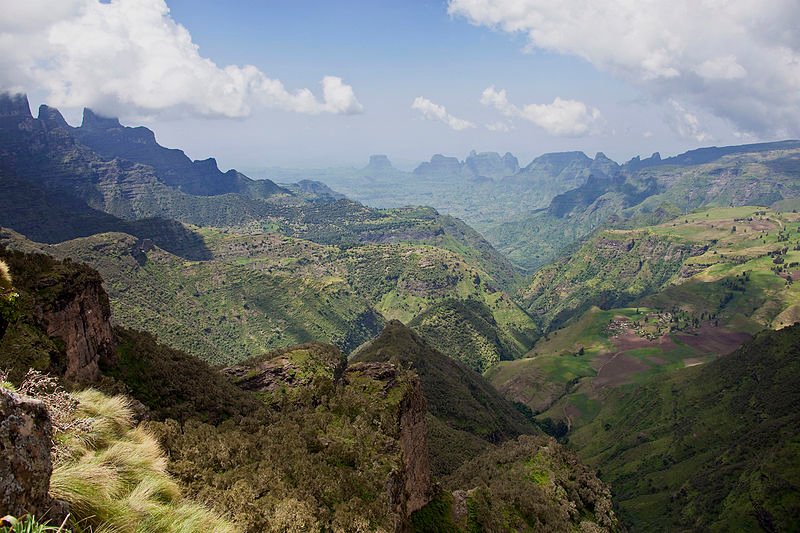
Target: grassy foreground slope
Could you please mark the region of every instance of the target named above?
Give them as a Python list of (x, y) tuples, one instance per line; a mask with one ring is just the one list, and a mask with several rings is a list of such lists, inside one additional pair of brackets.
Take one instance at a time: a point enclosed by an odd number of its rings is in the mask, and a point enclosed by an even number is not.
[(800, 326), (761, 333), (734, 353), (702, 366), (682, 370), (664, 378), (652, 379), (627, 391), (615, 391), (606, 399), (594, 421), (570, 434), (570, 443), (586, 461), (600, 469), (602, 478), (612, 485), (623, 515), (636, 530), (793, 531), (800, 508), (800, 419), (796, 408), (800, 399)]

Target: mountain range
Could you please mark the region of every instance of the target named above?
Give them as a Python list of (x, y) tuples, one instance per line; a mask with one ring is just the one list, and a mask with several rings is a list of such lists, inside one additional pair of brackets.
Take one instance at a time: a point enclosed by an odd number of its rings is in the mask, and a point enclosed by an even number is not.
[[(73, 527), (161, 523), (169, 513), (191, 520), (181, 501), (225, 530), (448, 531), (791, 530), (800, 505), (794, 413), (800, 308), (800, 141), (701, 149), (662, 159), (659, 154), (618, 164), (600, 153), (567, 152), (541, 155), (522, 168), (513, 154), (471, 152), (464, 160), (437, 154), (411, 172), (400, 171), (383, 155), (372, 156), (364, 169), (270, 170), (258, 180), (157, 144), (154, 132), (85, 110), (81, 126), (71, 127), (56, 109), (42, 105), (34, 118), (24, 95), (1, 95), (0, 105), (0, 358), (3, 410), (24, 404), (26, 394), (38, 395), (53, 423), (36, 427), (46, 452), (55, 441), (54, 462), (36, 466), (50, 477), (51, 492), (23, 509), (71, 510)], [(105, 468), (121, 448), (134, 449), (115, 472)], [(28, 384), (30, 379), (53, 379), (56, 397)], [(145, 446), (149, 461), (131, 464)], [(60, 415), (55, 397), (72, 406)]]

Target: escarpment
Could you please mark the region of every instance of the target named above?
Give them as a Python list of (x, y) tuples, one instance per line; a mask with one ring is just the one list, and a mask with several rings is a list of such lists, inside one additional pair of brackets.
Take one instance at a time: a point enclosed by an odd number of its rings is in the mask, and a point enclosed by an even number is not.
[(61, 262), (43, 254), (29, 254), (0, 248), (0, 257), (7, 262), (20, 296), (18, 303), (19, 321), (11, 325), (2, 345), (2, 361), (5, 366), (23, 371), (25, 366), (57, 374), (69, 380), (86, 383), (96, 381), (100, 376), (100, 366), (113, 364), (115, 345), (111, 322), (111, 312), (108, 297), (102, 285), (102, 279), (96, 271), (84, 265), (67, 261)]

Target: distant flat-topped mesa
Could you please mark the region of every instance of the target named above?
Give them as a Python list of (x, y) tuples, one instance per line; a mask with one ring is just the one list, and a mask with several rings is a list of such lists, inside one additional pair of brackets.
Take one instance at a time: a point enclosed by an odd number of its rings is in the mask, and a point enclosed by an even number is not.
[(451, 178), (455, 177), (466, 178), (483, 178), (498, 179), (516, 174), (519, 170), (518, 159), (509, 152), (502, 156), (496, 152), (484, 152), (478, 153), (473, 150), (462, 163), (458, 158), (435, 153), (429, 162), (423, 162), (414, 170), (414, 174), (421, 177), (440, 178)]
[(370, 156), (368, 165), (363, 170), (364, 173), (376, 173), (380, 174), (392, 172), (397, 172), (388, 157), (388, 156), (380, 154)]

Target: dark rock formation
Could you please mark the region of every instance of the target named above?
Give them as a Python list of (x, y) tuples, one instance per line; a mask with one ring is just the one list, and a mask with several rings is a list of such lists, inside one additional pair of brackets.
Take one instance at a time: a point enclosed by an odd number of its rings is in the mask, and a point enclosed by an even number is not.
[(29, 513), (40, 517), (46, 515), (52, 519), (64, 516), (65, 504), (52, 500), (48, 494), (52, 465), (50, 454), (53, 434), (51, 420), (45, 404), (40, 401), (24, 397), (0, 388), (0, 512), (17, 516)]
[(26, 94), (16, 94), (2, 93), (0, 96), (0, 117), (11, 117), (32, 118), (29, 103)]
[(65, 378), (85, 382), (96, 381), (100, 375), (99, 362), (111, 363), (114, 356), (114, 339), (110, 319), (110, 307), (107, 295), (102, 287), (99, 277), (95, 280), (88, 280), (78, 291), (61, 294), (48, 307), (40, 307), (36, 310), (37, 316), (48, 336), (58, 338), (63, 342), (66, 355), (66, 365)]

